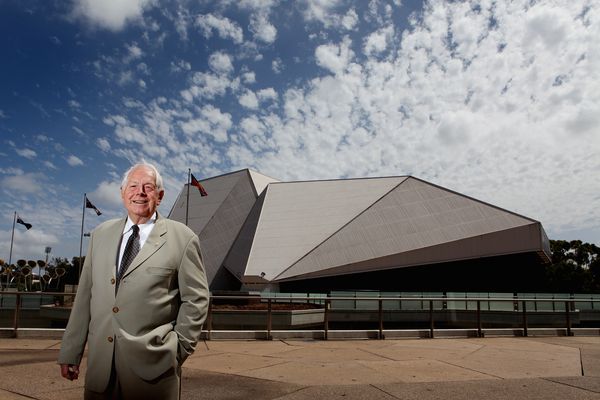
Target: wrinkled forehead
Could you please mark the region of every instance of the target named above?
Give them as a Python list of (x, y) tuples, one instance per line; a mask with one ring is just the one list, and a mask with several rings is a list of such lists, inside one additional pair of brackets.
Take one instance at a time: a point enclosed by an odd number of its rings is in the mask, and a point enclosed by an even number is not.
[(127, 177), (127, 183), (143, 183), (141, 184), (151, 183), (156, 184), (156, 176), (154, 172), (151, 168), (144, 167), (143, 165), (132, 170)]

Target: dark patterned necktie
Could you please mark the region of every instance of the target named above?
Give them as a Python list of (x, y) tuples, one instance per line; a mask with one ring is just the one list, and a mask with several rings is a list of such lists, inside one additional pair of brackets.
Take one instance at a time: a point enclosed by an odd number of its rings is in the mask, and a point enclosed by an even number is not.
[(129, 238), (126, 245), (121, 262), (117, 276), (117, 285), (129, 266), (140, 250), (139, 229), (138, 225), (133, 225), (131, 229), (132, 229), (132, 233)]

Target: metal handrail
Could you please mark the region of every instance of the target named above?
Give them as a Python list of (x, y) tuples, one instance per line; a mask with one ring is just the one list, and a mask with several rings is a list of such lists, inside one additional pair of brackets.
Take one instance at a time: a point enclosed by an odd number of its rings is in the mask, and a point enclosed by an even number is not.
[[(522, 332), (524, 337), (528, 336), (528, 316), (527, 302), (546, 303), (564, 303), (564, 310), (551, 312), (565, 312), (566, 333), (569, 337), (573, 334), (572, 330), (571, 313), (575, 311), (575, 303), (580, 302), (600, 303), (600, 299), (589, 298), (571, 298), (551, 299), (547, 298), (491, 297), (447, 297), (425, 296), (421, 297), (405, 296), (392, 297), (388, 296), (374, 297), (340, 296), (324, 296), (320, 297), (302, 296), (291, 296), (279, 295), (275, 296), (255, 295), (213, 295), (209, 298), (206, 328), (207, 337), (210, 341), (213, 325), (213, 316), (215, 309), (215, 300), (253, 300), (267, 303), (267, 309), (266, 338), (270, 340), (272, 336), (273, 313), (278, 311), (273, 310), (273, 302), (280, 302), (286, 300), (292, 303), (296, 301), (316, 302), (324, 304), (323, 338), (328, 339), (330, 328), (330, 314), (332, 310), (331, 305), (332, 301), (356, 300), (377, 302), (378, 324), (377, 335), (378, 339), (384, 339), (384, 316), (383, 301), (420, 301), (429, 303), (428, 311), (424, 308), (420, 311), (429, 313), (429, 337), (434, 338), (435, 333), (434, 302), (446, 302), (450, 301), (463, 302), (476, 302), (476, 315), (477, 337), (484, 337), (481, 314), (481, 302), (509, 302), (516, 305), (521, 304), (521, 311), (515, 308), (512, 312), (522, 312)], [(19, 292), (1, 291), (0, 295), (11, 296), (16, 296), (12, 330), (16, 336), (19, 329), (19, 325), (22, 301), (23, 296), (35, 296), (74, 297), (77, 293), (63, 292)], [(446, 307), (441, 310), (452, 311)], [(506, 310), (497, 310), (503, 312), (511, 312)]]

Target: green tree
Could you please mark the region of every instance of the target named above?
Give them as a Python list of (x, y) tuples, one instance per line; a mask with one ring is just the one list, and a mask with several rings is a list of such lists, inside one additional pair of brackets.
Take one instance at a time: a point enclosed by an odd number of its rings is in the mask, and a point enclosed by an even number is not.
[(73, 257), (71, 262), (72, 266), (71, 272), (70, 270), (67, 277), (67, 283), (70, 284), (74, 284), (74, 285), (78, 284), (80, 267), (80, 261), (81, 263), (81, 267), (85, 261), (85, 256), (81, 256), (81, 261), (79, 257), (75, 256), (76, 257)]
[(551, 240), (550, 243), (552, 254), (552, 263), (547, 267), (546, 272), (547, 290), (553, 292), (580, 293), (600, 292), (600, 248), (594, 244), (585, 243), (580, 240), (564, 241), (566, 240)]

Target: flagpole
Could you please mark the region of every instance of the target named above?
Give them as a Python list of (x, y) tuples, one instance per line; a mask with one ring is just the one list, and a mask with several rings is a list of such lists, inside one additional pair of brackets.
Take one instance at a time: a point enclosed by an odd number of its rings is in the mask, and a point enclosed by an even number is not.
[(12, 254), (14, 237), (15, 227), (17, 213), (15, 210), (14, 214), (13, 225), (12, 230), (11, 241), (9, 257), (9, 266), (11, 265), (12, 259)]
[(188, 168), (187, 191), (186, 210), (185, 223), (186, 227), (188, 225), (188, 221), (189, 205), (189, 196), (191, 177), (190, 179), (191, 174), (191, 170), (192, 169)]
[(81, 257), (82, 259), (82, 244), (83, 240), (84, 220), (85, 216), (86, 198), (86, 193), (84, 193), (83, 205), (82, 214), (82, 222), (81, 226), (80, 245), (79, 253), (78, 270), (78, 283), (81, 276), (82, 262)]

